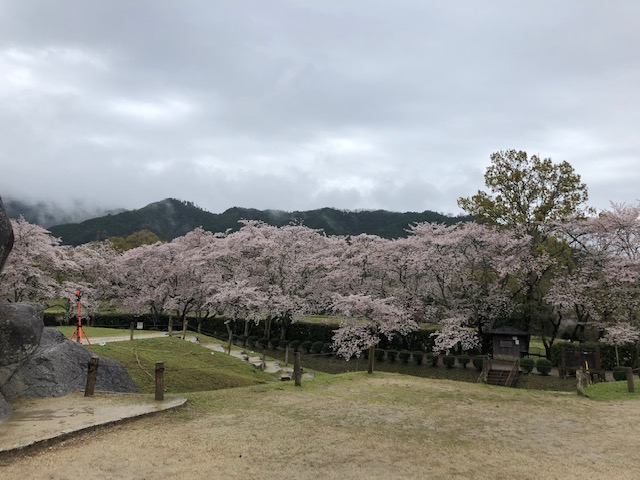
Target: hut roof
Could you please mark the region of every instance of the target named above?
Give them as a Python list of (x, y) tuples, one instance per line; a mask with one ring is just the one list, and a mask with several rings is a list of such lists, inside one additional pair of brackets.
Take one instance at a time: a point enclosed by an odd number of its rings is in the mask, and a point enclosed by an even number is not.
[(495, 329), (490, 332), (492, 334), (516, 336), (529, 336), (529, 334), (510, 326), (504, 326)]

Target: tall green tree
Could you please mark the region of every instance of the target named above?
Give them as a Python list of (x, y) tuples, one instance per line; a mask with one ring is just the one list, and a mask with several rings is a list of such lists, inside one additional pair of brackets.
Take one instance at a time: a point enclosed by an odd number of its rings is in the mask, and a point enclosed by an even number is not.
[(552, 224), (566, 217), (580, 217), (590, 210), (585, 206), (588, 199), (587, 187), (568, 162), (555, 163), (549, 158), (541, 158), (536, 155), (528, 156), (525, 151), (505, 150), (491, 154), (491, 163), (484, 176), (487, 191), (478, 191), (474, 196), (458, 198), (458, 205), (480, 222), (510, 228), (524, 228), (531, 237), (531, 262), (526, 273), (526, 280), (517, 295), (522, 306), (520, 324), (525, 329), (541, 334), (548, 352), (559, 330), (561, 320), (545, 300), (550, 281), (560, 265), (570, 260), (569, 250), (562, 241), (551, 236)]
[(542, 226), (571, 215), (585, 213), (584, 205), (588, 198), (587, 187), (568, 162), (555, 163), (549, 158), (542, 159), (536, 155), (529, 157), (525, 151), (506, 150), (493, 153), (491, 157), (491, 163), (484, 176), (489, 193), (481, 190), (471, 197), (462, 197), (458, 199), (458, 205), (479, 221), (495, 225), (511, 227), (520, 225), (525, 226), (529, 234), (539, 234)]

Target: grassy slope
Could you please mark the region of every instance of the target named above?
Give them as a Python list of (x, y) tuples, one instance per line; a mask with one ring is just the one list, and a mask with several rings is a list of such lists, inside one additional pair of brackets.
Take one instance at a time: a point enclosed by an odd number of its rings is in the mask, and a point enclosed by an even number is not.
[(161, 337), (162, 338), (141, 339), (130, 342), (113, 342), (103, 345), (93, 345), (89, 348), (97, 354), (117, 360), (124, 365), (141, 392), (153, 393), (155, 382), (155, 361), (164, 361), (164, 381), (166, 392), (173, 393), (206, 390), (211, 390), (252, 385), (274, 380), (273, 375), (267, 374), (238, 359), (211, 350), (194, 343), (175, 338)]

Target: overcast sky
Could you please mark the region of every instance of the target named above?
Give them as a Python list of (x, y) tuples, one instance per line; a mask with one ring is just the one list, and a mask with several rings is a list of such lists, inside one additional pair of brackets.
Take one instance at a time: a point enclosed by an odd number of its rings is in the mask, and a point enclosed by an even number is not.
[(635, 203), (640, 195), (640, 2), (629, 0), (498, 1), (352, 0), (279, 1), (131, 0), (0, 0), (0, 195), (32, 200), (51, 200), (69, 205), (136, 208), (170, 196), (191, 201), (211, 212), (220, 212), (232, 206), (300, 210), (324, 207), (460, 213), (456, 200), (483, 188), (483, 175), (492, 152), (513, 148), (571, 163), (589, 187), (591, 206), (606, 208), (610, 201)]

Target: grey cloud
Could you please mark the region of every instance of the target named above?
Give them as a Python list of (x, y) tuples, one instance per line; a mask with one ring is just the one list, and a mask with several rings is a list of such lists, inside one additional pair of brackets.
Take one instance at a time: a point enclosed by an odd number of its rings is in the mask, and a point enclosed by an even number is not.
[(0, 194), (24, 195), (24, 183), (36, 199), (93, 201), (106, 208), (134, 208), (170, 195), (189, 200), (215, 212), (232, 205), (292, 210), (322, 207), (457, 211), (456, 200), (482, 187), (482, 175), (493, 151), (514, 147), (572, 163), (591, 188), (591, 199), (604, 209), (610, 200), (633, 202), (640, 175), (636, 127), (640, 122), (639, 65), (640, 33), (636, 27), (640, 4), (585, 1), (515, 3), (504, 1), (474, 2), (366, 1), (316, 2), (290, 1), (82, 1), (39, 2), (29, 0), (0, 3), (0, 99), (4, 107), (0, 112)]

